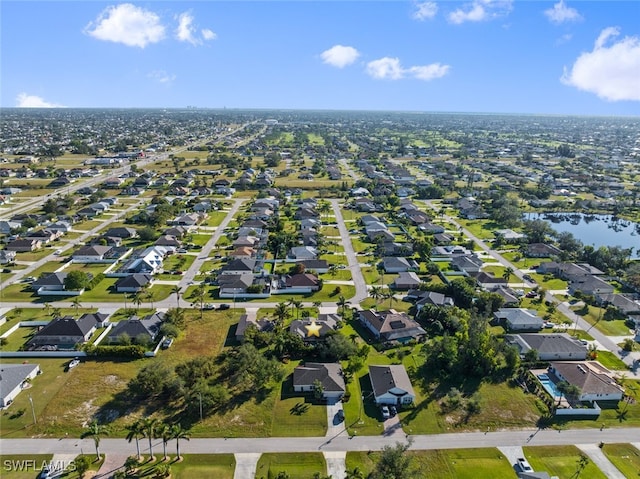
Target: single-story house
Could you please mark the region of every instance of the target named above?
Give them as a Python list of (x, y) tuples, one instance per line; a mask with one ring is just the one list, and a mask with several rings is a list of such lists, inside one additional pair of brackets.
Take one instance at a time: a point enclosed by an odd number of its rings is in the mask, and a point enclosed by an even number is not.
[(321, 315), (317, 318), (306, 318), (292, 321), (289, 327), (289, 332), (300, 336), (305, 341), (314, 342), (335, 331), (340, 317), (332, 314), (330, 315), (324, 314), (326, 315)]
[(274, 326), (274, 322), (267, 319), (268, 318), (257, 319), (255, 315), (250, 315), (244, 314), (240, 316), (239, 322), (236, 328), (235, 336), (237, 341), (242, 342), (244, 338), (245, 333), (248, 328), (255, 328), (259, 331), (269, 331), (273, 330)]
[(317, 259), (317, 250), (312, 246), (301, 246), (297, 247), (293, 247), (288, 251), (286, 262), (293, 262), (309, 260), (313, 260)]
[(523, 308), (502, 308), (494, 313), (494, 317), (510, 331), (540, 331), (543, 327), (543, 320), (537, 315), (537, 311)]
[(108, 315), (103, 313), (86, 313), (76, 320), (73, 316), (66, 316), (54, 319), (39, 330), (27, 344), (29, 348), (35, 348), (46, 345), (56, 346), (59, 348), (72, 349), (78, 344), (84, 343), (89, 340), (98, 327), (102, 326), (106, 322)]
[(394, 280), (392, 284), (392, 288), (399, 290), (407, 290), (416, 288), (422, 284), (422, 280), (418, 277), (416, 273), (411, 271), (412, 272), (403, 272), (399, 273), (398, 277)]
[(543, 361), (585, 360), (587, 356), (587, 348), (578, 340), (565, 333), (542, 334), (538, 333), (521, 333), (523, 334), (506, 335), (505, 340), (511, 345), (516, 347), (522, 357), (531, 350), (536, 350), (538, 354), (538, 358)]
[(415, 303), (417, 311), (420, 311), (426, 305), (442, 307), (451, 307), (455, 306), (453, 298), (447, 296), (442, 293), (430, 291), (418, 291), (417, 293), (412, 293), (411, 297), (415, 297), (416, 299)]
[(0, 250), (0, 264), (10, 264), (14, 262), (16, 257), (16, 253), (15, 251), (7, 250)]
[(152, 275), (148, 274), (138, 273), (134, 273), (127, 276), (121, 277), (116, 281), (115, 286), (116, 292), (121, 293), (136, 293), (140, 291), (152, 283), (153, 279)]
[(93, 263), (112, 262), (116, 259), (105, 259), (105, 257), (112, 248), (111, 246), (95, 245), (86, 245), (83, 246), (72, 254), (72, 261), (75, 263)]
[(548, 368), (549, 372), (559, 380), (578, 387), (581, 393), (578, 399), (581, 401), (600, 401), (604, 400), (619, 401), (624, 397), (624, 390), (618, 385), (609, 371), (598, 363), (593, 361), (584, 361), (582, 362), (552, 362)]
[(525, 254), (527, 257), (536, 258), (548, 258), (558, 256), (563, 252), (560, 249), (552, 245), (547, 244), (543, 243), (532, 243), (527, 246)]
[(4, 408), (10, 405), (21, 391), (24, 389), (25, 381), (33, 379), (41, 372), (39, 364), (0, 364), (0, 408)]
[(589, 275), (570, 281), (568, 288), (568, 292), (572, 295), (579, 291), (586, 295), (598, 295), (611, 294), (615, 292), (615, 287), (597, 276)]
[(418, 264), (413, 260), (409, 260), (403, 257), (390, 256), (382, 258), (382, 264), (385, 272), (390, 273), (395, 273), (406, 272), (410, 270), (419, 268)]
[(393, 341), (406, 342), (413, 339), (421, 339), (427, 332), (414, 320), (404, 313), (398, 312), (392, 309), (385, 311), (376, 311), (371, 309), (359, 312), (359, 321), (377, 338), (384, 341)]
[(280, 289), (285, 289), (290, 291), (293, 293), (308, 293), (318, 291), (320, 288), (321, 283), (316, 275), (309, 273), (297, 273), (299, 274), (286, 275), (281, 281)]
[(294, 391), (299, 392), (314, 392), (316, 384), (320, 384), (322, 388), (322, 398), (331, 401), (337, 401), (343, 396), (346, 390), (345, 381), (342, 372), (342, 366), (338, 363), (306, 363), (295, 368), (293, 374), (293, 383)]
[(369, 375), (373, 391), (376, 404), (405, 405), (413, 403), (415, 399), (415, 393), (404, 365), (371, 365), (369, 368)]
[(120, 343), (125, 336), (132, 341), (138, 343), (143, 342), (151, 342), (155, 340), (159, 333), (160, 327), (164, 319), (164, 313), (160, 312), (146, 316), (141, 320), (136, 315), (127, 320), (119, 321), (108, 334), (104, 341), (111, 344)]
[(30, 252), (38, 250), (42, 247), (42, 241), (34, 239), (27, 239), (19, 238), (12, 241), (7, 244), (6, 249), (11, 251), (20, 252)]

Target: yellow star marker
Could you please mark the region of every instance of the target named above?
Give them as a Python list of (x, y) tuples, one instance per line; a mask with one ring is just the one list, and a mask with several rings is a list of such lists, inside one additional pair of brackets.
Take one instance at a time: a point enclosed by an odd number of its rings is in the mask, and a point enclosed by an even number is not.
[(315, 319), (311, 321), (311, 324), (307, 325), (304, 327), (308, 330), (307, 337), (316, 336), (316, 337), (320, 337), (320, 332), (321, 326), (316, 323)]

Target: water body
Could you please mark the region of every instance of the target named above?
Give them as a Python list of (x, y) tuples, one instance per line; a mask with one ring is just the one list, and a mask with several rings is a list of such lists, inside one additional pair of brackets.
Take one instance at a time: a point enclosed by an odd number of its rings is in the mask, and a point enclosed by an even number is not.
[(586, 245), (591, 245), (597, 248), (601, 246), (619, 246), (623, 248), (633, 248), (632, 258), (640, 258), (640, 224), (624, 220), (607, 215), (589, 215), (577, 213), (554, 213), (527, 214), (527, 219), (541, 219), (547, 221), (555, 231), (572, 233), (574, 237)]

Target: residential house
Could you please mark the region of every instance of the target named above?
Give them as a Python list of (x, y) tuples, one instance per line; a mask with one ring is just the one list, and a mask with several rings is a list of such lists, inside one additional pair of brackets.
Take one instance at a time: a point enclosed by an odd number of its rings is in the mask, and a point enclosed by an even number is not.
[(165, 313), (159, 312), (144, 317), (140, 320), (136, 315), (127, 320), (119, 321), (108, 334), (104, 341), (110, 344), (115, 344), (130, 340), (138, 344), (147, 344), (155, 341), (159, 333), (161, 324), (164, 320)]
[(153, 278), (150, 274), (135, 273), (130, 275), (118, 278), (115, 284), (115, 290), (119, 293), (136, 293), (144, 289), (152, 284)]
[(391, 257), (382, 257), (382, 265), (386, 273), (394, 273), (407, 272), (407, 271), (419, 269), (419, 265), (413, 260), (411, 260), (401, 257), (389, 256)]
[(376, 404), (403, 405), (409, 405), (414, 402), (416, 396), (404, 365), (369, 365), (369, 375)]
[(128, 227), (115, 227), (113, 228), (109, 228), (104, 234), (104, 236), (115, 237), (126, 239), (130, 239), (138, 237), (138, 233), (136, 229)]
[(507, 280), (501, 277), (496, 277), (491, 273), (487, 273), (481, 271), (475, 275), (475, 279), (478, 286), (486, 290), (491, 290), (500, 286), (507, 286)]
[(111, 258), (107, 257), (108, 253), (112, 250), (112, 246), (92, 245), (83, 246), (72, 254), (72, 261), (75, 263), (108, 263), (115, 262), (116, 258)]
[(451, 267), (456, 270), (461, 271), (469, 275), (476, 275), (480, 273), (482, 268), (483, 264), (482, 260), (475, 255), (471, 254), (472, 255), (464, 255), (456, 256), (452, 257), (451, 263)]
[(589, 295), (596, 296), (613, 294), (615, 290), (614, 286), (608, 283), (597, 276), (589, 275), (569, 282), (568, 291), (570, 295), (575, 295), (577, 291), (581, 291), (585, 295)]
[(565, 333), (542, 334), (540, 333), (521, 333), (523, 334), (507, 335), (505, 337), (506, 342), (517, 349), (522, 358), (531, 350), (536, 350), (539, 360), (544, 361), (550, 361), (585, 360), (587, 356), (587, 348), (578, 340)]
[(3, 234), (8, 235), (12, 233), (12, 231), (22, 227), (22, 223), (20, 221), (6, 220), (0, 220), (0, 234)]
[(0, 364), (0, 410), (8, 407), (15, 399), (22, 390), (26, 388), (27, 382), (35, 378), (41, 372), (39, 364)]
[(237, 247), (234, 251), (229, 254), (229, 257), (235, 259), (251, 259), (256, 257), (257, 250), (251, 247), (247, 246), (242, 246), (241, 247)]
[(102, 313), (86, 313), (76, 320), (73, 316), (60, 317), (52, 320), (36, 332), (32, 339), (28, 341), (27, 345), (29, 349), (35, 349), (45, 346), (54, 346), (58, 349), (75, 349), (76, 345), (87, 342), (98, 328), (104, 325), (109, 315)]
[(256, 271), (258, 267), (258, 263), (256, 259), (250, 258), (243, 258), (241, 259), (233, 259), (225, 264), (220, 270), (220, 274), (243, 274), (248, 273), (252, 274)]
[(247, 294), (247, 289), (254, 284), (254, 276), (252, 272), (244, 272), (242, 273), (228, 273), (220, 274), (217, 278), (217, 283), (219, 287), (219, 298), (234, 298), (244, 296)]
[(415, 272), (411, 271), (412, 272), (403, 272), (399, 273), (398, 277), (394, 279), (392, 284), (392, 288), (398, 290), (408, 290), (413, 289), (419, 287), (423, 283), (422, 281)]
[(299, 246), (297, 247), (292, 247), (287, 254), (285, 262), (296, 262), (309, 260), (313, 260), (317, 259), (317, 251), (314, 247), (310, 246)]
[(579, 387), (580, 395), (577, 400), (584, 401), (621, 401), (624, 395), (624, 391), (616, 382), (609, 371), (597, 362), (591, 361), (586, 361), (582, 362), (552, 362), (549, 367), (548, 372), (560, 381), (564, 381), (571, 385)]
[(38, 250), (42, 247), (42, 243), (40, 240), (19, 238), (12, 241), (7, 244), (6, 249), (11, 251), (18, 252), (30, 252)]
[(48, 244), (54, 241), (62, 236), (62, 233), (56, 230), (52, 230), (47, 228), (34, 231), (30, 232), (24, 235), (24, 239), (31, 240), (37, 240), (41, 241), (43, 245)]
[(10, 264), (14, 263), (16, 257), (16, 253), (15, 251), (7, 250), (0, 250), (0, 264)]
[(378, 339), (382, 341), (395, 341), (404, 342), (422, 339), (426, 333), (424, 329), (414, 320), (405, 313), (398, 312), (392, 309), (385, 311), (378, 311), (372, 309), (359, 312), (358, 316), (361, 323)]
[(287, 275), (281, 278), (278, 290), (278, 294), (287, 293), (296, 293), (305, 294), (314, 292), (319, 290), (322, 283), (321, 282), (316, 275), (309, 273), (297, 273), (299, 274)]
[(293, 383), (294, 391), (299, 392), (314, 392), (317, 385), (321, 385), (322, 395), (322, 399), (333, 402), (338, 401), (344, 394), (346, 390), (346, 386), (341, 365), (338, 363), (313, 363), (309, 362), (295, 368), (293, 374)]
[(414, 292), (410, 292), (412, 297), (416, 297), (415, 303), (417, 311), (420, 311), (424, 306), (453, 307), (455, 304), (453, 298), (447, 296), (441, 293), (430, 291), (424, 291), (414, 290)]
[(539, 258), (549, 258), (559, 256), (562, 252), (560, 249), (552, 245), (547, 244), (543, 243), (532, 243), (527, 246), (525, 253), (526, 257)]
[(182, 246), (182, 242), (174, 236), (170, 235), (161, 235), (154, 243), (154, 245), (166, 247), (167, 249), (174, 250), (179, 248)]
[(59, 273), (44, 274), (38, 279), (31, 284), (31, 288), (38, 294), (55, 292), (59, 294), (79, 294), (76, 292), (66, 292), (64, 282), (68, 273), (66, 272), (57, 272)]
[(250, 315), (244, 314), (240, 316), (239, 322), (236, 328), (235, 337), (238, 342), (243, 342), (245, 334), (248, 328), (255, 328), (259, 331), (272, 331), (274, 328), (274, 322), (267, 319), (268, 318), (257, 319), (254, 315)]
[(543, 320), (537, 315), (537, 311), (523, 308), (502, 308), (494, 313), (494, 318), (508, 330), (512, 332), (521, 331), (540, 331), (543, 327)]
[(329, 263), (325, 260), (304, 260), (299, 262), (302, 264), (307, 272), (314, 272), (318, 274), (329, 273), (330, 267)]
[(54, 223), (53, 223), (47, 227), (48, 229), (53, 231), (57, 231), (61, 233), (67, 233), (71, 231), (72, 229), (72, 225), (70, 222), (66, 221), (58, 221)]

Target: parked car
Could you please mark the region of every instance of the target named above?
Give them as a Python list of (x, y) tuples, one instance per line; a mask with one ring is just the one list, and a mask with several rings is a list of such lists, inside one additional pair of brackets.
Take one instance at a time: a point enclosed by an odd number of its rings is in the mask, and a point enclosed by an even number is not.
[(204, 310), (214, 310), (216, 306), (210, 303), (206, 303), (203, 307)]
[(389, 406), (390, 413), (392, 417), (396, 415), (397, 414), (397, 410), (395, 406), (391, 405), (393, 406)]
[(230, 305), (228, 304), (220, 304), (219, 309), (220, 310), (226, 310), (230, 309)]
[(533, 472), (533, 469), (525, 458), (521, 457), (517, 458), (517, 463), (522, 473), (523, 472)]
[(37, 477), (37, 479), (50, 479), (52, 476), (52, 474), (49, 468), (45, 465)]
[(164, 349), (168, 349), (173, 344), (174, 340), (174, 338), (168, 338), (164, 340), (161, 346)]
[(70, 370), (74, 368), (80, 364), (80, 359), (77, 357), (75, 358), (69, 362), (68, 366), (68, 370)]
[(386, 406), (382, 406), (381, 409), (381, 413), (384, 420), (389, 419), (391, 416), (389, 408)]

